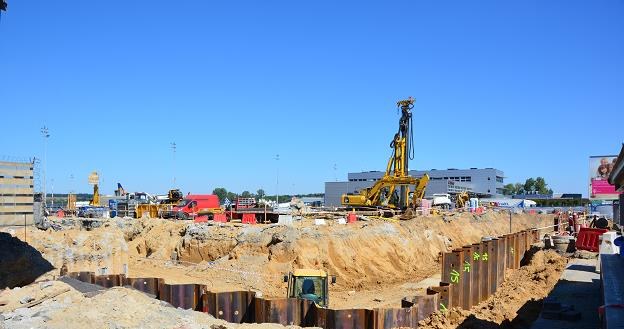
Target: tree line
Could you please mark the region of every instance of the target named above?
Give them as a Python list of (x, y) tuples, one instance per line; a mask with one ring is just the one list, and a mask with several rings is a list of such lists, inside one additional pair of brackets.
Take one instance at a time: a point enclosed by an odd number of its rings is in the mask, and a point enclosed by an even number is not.
[(529, 178), (525, 180), (524, 184), (520, 183), (511, 184), (507, 184), (503, 186), (503, 194), (506, 195), (536, 194), (551, 195), (553, 194), (553, 190), (548, 187), (548, 185), (543, 177), (538, 177), (536, 178)]
[[(241, 193), (237, 193), (230, 191), (223, 187), (218, 187), (213, 189), (212, 193), (218, 196), (220, 201), (223, 202), (226, 198), (232, 202), (234, 202), (238, 197), (245, 198), (250, 198), (263, 199), (271, 201), (276, 201), (276, 195), (267, 195), (263, 189), (259, 189), (254, 193), (246, 190)], [(290, 202), (293, 197), (321, 197), (325, 195), (322, 193), (310, 193), (312, 194), (307, 194), (289, 195), (285, 194), (283, 195), (279, 195), (279, 199), (280, 203), (286, 202)]]

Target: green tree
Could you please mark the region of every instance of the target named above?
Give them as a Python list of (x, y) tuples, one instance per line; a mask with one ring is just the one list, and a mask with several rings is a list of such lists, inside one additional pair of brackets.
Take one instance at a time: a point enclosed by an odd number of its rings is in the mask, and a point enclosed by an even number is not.
[(525, 194), (524, 185), (520, 183), (515, 183), (514, 186), (514, 194)]
[(228, 194), (228, 192), (225, 188), (221, 187), (218, 187), (214, 189), (212, 193), (218, 196), (219, 200), (222, 202), (224, 201)]
[(510, 183), (503, 186), (503, 194), (506, 195), (511, 195), (516, 194), (515, 191), (515, 185)]
[(248, 191), (244, 191), (241, 193), (241, 197), (244, 198), (251, 198), (252, 196), (252, 194)]
[(260, 199), (264, 197), (265, 195), (265, 191), (261, 188), (256, 191), (257, 198), (258, 197)]
[(231, 192), (227, 192), (227, 197), (233, 204), (236, 201), (237, 197), (238, 197), (236, 193)]
[(524, 189), (525, 193), (530, 193), (536, 191), (536, 183), (535, 179), (531, 178), (527, 178), (524, 184)]
[(547, 185), (543, 177), (537, 177), (535, 180), (535, 189), (538, 193), (543, 194), (548, 194), (548, 190)]

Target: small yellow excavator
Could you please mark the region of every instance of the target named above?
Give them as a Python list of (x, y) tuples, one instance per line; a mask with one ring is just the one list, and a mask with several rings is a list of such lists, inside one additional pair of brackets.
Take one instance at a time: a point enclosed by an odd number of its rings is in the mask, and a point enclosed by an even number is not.
[(456, 196), (456, 209), (463, 209), (468, 201), (470, 200), (470, 196), (468, 192), (466, 191), (465, 191), (458, 193)]
[(306, 269), (297, 269), (284, 276), (284, 282), (288, 283), (287, 297), (309, 300), (315, 302), (319, 307), (327, 308), (329, 304), (329, 284), (328, 279), (331, 278), (331, 283), (336, 284), (336, 276), (329, 276), (324, 270)]
[[(362, 189), (356, 194), (343, 194), (341, 198), (341, 204), (352, 209), (361, 209), (369, 207), (397, 209), (403, 209), (417, 207), (424, 196), (426, 187), (429, 181), (429, 177), (426, 173), (423, 177), (417, 178), (413, 177), (408, 174), (408, 161), (414, 157), (413, 148), (412, 115), (411, 111), (414, 105), (414, 99), (411, 97), (405, 100), (398, 101), (397, 105), (401, 110), (402, 115), (399, 121), (399, 130), (394, 136), (390, 146), (393, 150), (386, 169), (384, 176), (375, 183), (372, 187)], [(416, 186), (410, 199), (410, 186)]]

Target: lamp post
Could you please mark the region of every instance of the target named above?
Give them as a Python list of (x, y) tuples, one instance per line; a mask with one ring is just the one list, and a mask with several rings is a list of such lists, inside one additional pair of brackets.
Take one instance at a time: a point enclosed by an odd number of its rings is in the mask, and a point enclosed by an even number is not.
[(173, 188), (175, 188), (176, 184), (175, 166), (176, 158), (176, 153), (177, 145), (175, 142), (171, 142), (171, 147), (173, 151)]
[(51, 182), (51, 207), (54, 208), (54, 180), (52, 177)]
[(279, 207), (279, 158), (279, 154), (275, 154), (277, 155), (273, 158), (277, 161), (277, 168), (276, 185), (276, 205), (278, 209)]
[(47, 206), (47, 202), (46, 183), (46, 177), (47, 155), (47, 141), (50, 136), (49, 131), (49, 129), (44, 125), (41, 129), (40, 131), (44, 140), (44, 148), (43, 179), (43, 198), (44, 210)]

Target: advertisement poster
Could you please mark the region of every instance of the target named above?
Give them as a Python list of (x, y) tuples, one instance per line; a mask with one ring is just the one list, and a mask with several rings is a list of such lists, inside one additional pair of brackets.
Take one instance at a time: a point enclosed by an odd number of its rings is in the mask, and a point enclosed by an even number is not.
[(617, 157), (618, 156), (591, 156), (589, 159), (589, 175), (590, 173), (589, 195), (590, 199), (597, 199), (602, 200), (617, 199), (619, 194), (615, 190), (615, 186), (608, 183), (608, 178), (612, 170)]

